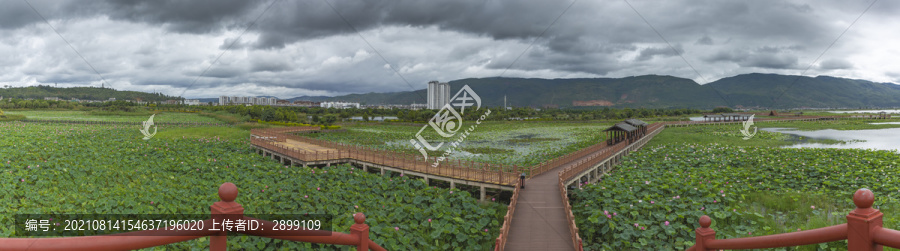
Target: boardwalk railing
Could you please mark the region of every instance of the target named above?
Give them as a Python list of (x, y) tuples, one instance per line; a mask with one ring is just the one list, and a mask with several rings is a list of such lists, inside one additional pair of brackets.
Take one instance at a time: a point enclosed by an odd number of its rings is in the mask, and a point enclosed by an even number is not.
[(754, 249), (788, 247), (794, 246), (815, 244), (843, 240), (847, 240), (847, 250), (854, 251), (882, 251), (882, 245), (895, 248), (900, 248), (900, 231), (881, 227), (883, 214), (877, 209), (872, 208), (874, 201), (874, 195), (872, 191), (864, 188), (857, 190), (854, 194), (853, 201), (857, 208), (850, 212), (847, 216), (847, 223), (833, 226), (796, 232), (763, 236), (728, 239), (716, 239), (716, 233), (710, 226), (712, 221), (706, 214), (699, 219), (700, 227), (696, 229), (695, 235), (696, 243), (689, 250), (699, 251), (729, 249)]
[(512, 196), (510, 200), (510, 204), (508, 206), (508, 211), (504, 217), (504, 221), (501, 227), (499, 237), (496, 239), (494, 251), (500, 251), (504, 250), (511, 226), (511, 222), (513, 218), (519, 195), (521, 188), (521, 179), (515, 185), (514, 191)]
[[(296, 130), (311, 130), (308, 128), (277, 128), (278, 131), (267, 129), (257, 129), (251, 130), (251, 143), (257, 146), (297, 160), (311, 162), (329, 160), (353, 160), (418, 172), (460, 179), (510, 186), (516, 183), (519, 178), (518, 167), (474, 162), (475, 161), (447, 160), (438, 162), (434, 157), (425, 160), (422, 156), (383, 150), (374, 149), (300, 136), (286, 133)], [(320, 151), (307, 151), (288, 147), (281, 143), (287, 142), (287, 139), (333, 149)], [(437, 162), (437, 166), (432, 164)]]
[[(357, 251), (372, 250), (385, 250), (369, 238), (369, 226), (365, 223), (365, 217), (361, 212), (354, 215), (355, 224), (350, 227), (350, 234), (345, 233), (317, 230), (275, 230), (279, 229), (294, 229), (294, 226), (283, 226), (273, 222), (245, 216), (243, 207), (238, 203), (234, 201), (239, 193), (237, 187), (231, 183), (223, 183), (218, 190), (220, 200), (211, 206), (211, 218), (203, 222), (201, 229), (193, 230), (179, 230), (197, 228), (202, 224), (171, 226), (165, 229), (157, 229), (116, 234), (93, 236), (53, 238), (0, 238), (0, 250), (65, 250), (69, 251), (86, 250), (130, 250), (146, 248), (187, 241), (203, 237), (210, 236), (210, 243), (209, 250), (222, 251), (227, 250), (227, 233), (230, 232), (276, 239), (314, 243), (356, 246)], [(222, 225), (214, 226), (213, 221), (218, 223), (225, 219), (244, 222), (253, 221), (260, 223), (258, 228), (251, 229), (244, 228), (225, 229)]]
[(555, 168), (563, 164), (568, 163), (581, 158), (596, 151), (607, 147), (607, 141), (603, 141), (599, 143), (579, 150), (566, 155), (555, 158), (550, 160), (536, 165), (529, 168), (528, 179), (538, 175)]
[(620, 161), (622, 156), (632, 151), (635, 151), (651, 140), (651, 139), (665, 128), (665, 124), (659, 123), (654, 123), (648, 127), (648, 134), (631, 143), (621, 142), (601, 150), (595, 154), (572, 165), (560, 172), (558, 176), (558, 188), (564, 204), (567, 223), (572, 238), (572, 242), (577, 251), (583, 251), (583, 241), (580, 237), (578, 228), (569, 202), (567, 186), (569, 181), (585, 171), (598, 165), (606, 161)]

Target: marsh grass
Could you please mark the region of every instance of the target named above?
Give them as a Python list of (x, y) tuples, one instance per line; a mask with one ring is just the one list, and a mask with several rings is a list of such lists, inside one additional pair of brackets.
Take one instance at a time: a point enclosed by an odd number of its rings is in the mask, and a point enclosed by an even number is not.
[(113, 111), (95, 110), (91, 110), (84, 113), (88, 115), (99, 116), (139, 116), (141, 117), (153, 115), (155, 113), (148, 111), (144, 110), (128, 112), (122, 111)]
[(238, 128), (230, 127), (191, 127), (189, 128), (161, 128), (154, 137), (169, 139), (174, 139), (191, 138), (195, 139), (206, 138), (213, 138), (218, 137), (222, 139), (239, 140), (245, 140), (250, 138), (250, 131)]
[(514, 150), (498, 148), (488, 147), (466, 147), (461, 149), (465, 151), (474, 154), (508, 154), (515, 153), (515, 151)]
[(0, 121), (15, 121), (22, 120), (26, 118), (26, 116), (22, 115), (14, 115), (6, 114), (4, 115), (0, 115)]
[(553, 141), (557, 141), (561, 139), (555, 138), (541, 138), (537, 137), (539, 138), (517, 138), (505, 140), (510, 143), (530, 143), (534, 142)]

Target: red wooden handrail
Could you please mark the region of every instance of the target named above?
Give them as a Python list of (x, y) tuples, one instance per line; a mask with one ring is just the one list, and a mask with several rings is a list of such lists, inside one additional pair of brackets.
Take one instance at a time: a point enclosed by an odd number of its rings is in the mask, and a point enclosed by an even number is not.
[[(519, 170), (503, 171), (509, 167), (472, 162), (469, 167), (448, 161), (440, 162), (437, 168), (431, 168), (428, 160), (420, 159), (417, 155), (372, 149), (367, 149), (356, 146), (350, 146), (339, 143), (288, 134), (286, 132), (306, 131), (317, 130), (317, 127), (297, 127), (295, 128), (281, 128), (255, 129), (251, 130), (251, 143), (256, 146), (274, 151), (286, 156), (301, 157), (301, 155), (291, 154), (296, 150), (267, 141), (261, 138), (273, 138), (277, 142), (284, 142), (289, 139), (336, 149), (322, 152), (314, 151), (310, 153), (305, 152), (299, 160), (308, 161), (316, 161), (330, 159), (355, 159), (372, 163), (396, 167), (402, 169), (476, 181), (506, 185), (513, 185), (519, 177)], [(436, 161), (434, 157), (429, 158), (432, 163)]]
[[(364, 223), (365, 215), (361, 213), (354, 214), (354, 220), (356, 224), (352, 225), (350, 234), (337, 232), (309, 230), (281, 231), (273, 232), (277, 223), (243, 216), (243, 207), (234, 201), (238, 193), (237, 187), (231, 183), (224, 183), (219, 187), (218, 194), (221, 200), (211, 205), (211, 219), (204, 220), (203, 229), (191, 230), (156, 229), (115, 234), (94, 236), (50, 238), (0, 238), (0, 250), (129, 250), (153, 247), (196, 239), (210, 235), (210, 250), (223, 251), (227, 248), (226, 230), (216, 228), (212, 222), (214, 220), (237, 217), (247, 220), (255, 220), (262, 226), (260, 230), (231, 231), (245, 234), (271, 238), (314, 243), (356, 246), (358, 251), (367, 250), (383, 251), (384, 249), (369, 239), (369, 227)], [(296, 236), (287, 236), (286, 233), (294, 233)], [(322, 236), (307, 236), (312, 234), (317, 234)]]
[(883, 228), (879, 228), (872, 231), (874, 232), (872, 236), (874, 241), (879, 244), (887, 246), (896, 248), (900, 248), (900, 231), (892, 229)]
[(752, 237), (729, 239), (719, 239), (706, 242), (707, 249), (753, 249), (772, 248), (805, 245), (837, 241), (847, 239), (848, 230), (847, 229), (847, 224), (841, 224), (828, 227), (789, 233)]
[[(319, 230), (275, 230), (279, 224), (273, 222), (245, 216), (243, 220), (253, 220), (261, 224), (258, 230), (235, 231), (244, 234), (269, 238), (305, 242), (340, 245), (350, 245), (355, 246), (360, 245), (361, 241), (366, 243), (371, 250), (381, 251), (386, 249), (380, 247), (368, 238), (362, 239), (358, 234), (350, 233), (351, 234)], [(352, 233), (355, 229), (364, 228), (368, 233), (368, 226), (364, 224), (365, 218), (363, 214), (359, 213), (353, 216), (356, 224), (350, 227)]]
[(883, 228), (882, 223), (883, 214), (877, 209), (872, 208), (874, 201), (874, 193), (864, 187), (854, 193), (853, 202), (858, 207), (847, 215), (847, 223), (828, 227), (796, 232), (764, 236), (727, 239), (715, 239), (715, 231), (709, 228), (712, 219), (705, 215), (700, 218), (699, 222), (701, 227), (695, 230), (696, 244), (687, 250), (750, 249), (786, 247), (822, 243), (843, 240), (848, 240), (848, 250), (855, 251), (882, 251), (882, 245), (900, 249), (900, 231)]

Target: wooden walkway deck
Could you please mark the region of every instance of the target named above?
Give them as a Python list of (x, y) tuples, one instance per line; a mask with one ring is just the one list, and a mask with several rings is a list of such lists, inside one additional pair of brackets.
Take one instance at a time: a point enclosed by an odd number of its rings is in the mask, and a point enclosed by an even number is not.
[(558, 173), (571, 165), (574, 165), (578, 161), (572, 161), (543, 173), (533, 178), (526, 180), (524, 189), (520, 191), (519, 197), (516, 207), (516, 214), (510, 225), (509, 236), (504, 250), (575, 250), (569, 228), (562, 199), (558, 189)]
[[(510, 205), (514, 210), (515, 214), (508, 226), (508, 235), (498, 238), (499, 250), (580, 250), (574, 246), (581, 240), (573, 237), (572, 230), (577, 232), (577, 228), (570, 229), (569, 222), (567, 218), (566, 205), (562, 197), (561, 174), (564, 170), (576, 167), (584, 168), (588, 161), (609, 158), (612, 153), (622, 150), (624, 146), (598, 144), (568, 155), (529, 168), (529, 178), (525, 182), (525, 189), (519, 190), (517, 202)], [(313, 152), (340, 148), (329, 142), (304, 142), (293, 140), (280, 143), (292, 150), (311, 151)], [(683, 121), (679, 122), (668, 122), (651, 125), (651, 131), (660, 130), (665, 127), (682, 126), (728, 124), (744, 123), (741, 121), (715, 122), (702, 121)], [(772, 118), (760, 119), (757, 121), (808, 121), (821, 119), (824, 117), (795, 117), (793, 118)], [(644, 144), (640, 144), (632, 149), (626, 151), (635, 150)], [(515, 183), (507, 180), (505, 184)], [(462, 177), (467, 180), (474, 177)], [(292, 130), (285, 128), (285, 132)]]

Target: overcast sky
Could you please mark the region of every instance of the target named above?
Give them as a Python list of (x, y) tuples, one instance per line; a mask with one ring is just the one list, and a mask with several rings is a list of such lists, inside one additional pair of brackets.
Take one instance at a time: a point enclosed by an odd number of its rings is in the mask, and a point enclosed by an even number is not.
[[(188, 97), (216, 97), (220, 95), (268, 95), (287, 98), (305, 95), (338, 95), (352, 93), (405, 91), (425, 88), (427, 81), (499, 76), (547, 78), (618, 77), (653, 74), (690, 78), (702, 84), (733, 75), (754, 72), (800, 75), (873, 1), (629, 1), (637, 13), (624, 1), (483, 0), (413, 1), (301, 0), (256, 1), (234, 0), (184, 1), (110, 1), (0, 0), (0, 85), (23, 86), (46, 84), (64, 86), (100, 86), (100, 76), (65, 43), (64, 38), (106, 79), (107, 86), (122, 90), (154, 91)], [(878, 1), (806, 72), (807, 76), (826, 75), (900, 84), (900, 1)], [(642, 15), (668, 41), (668, 45), (643, 19)], [(48, 20), (49, 24), (29, 7), (28, 2)], [(239, 36), (258, 16), (258, 20), (243, 36)], [(669, 44), (683, 54), (684, 60), (670, 48)], [(49, 26), (53, 25), (63, 38), (57, 35)]]

